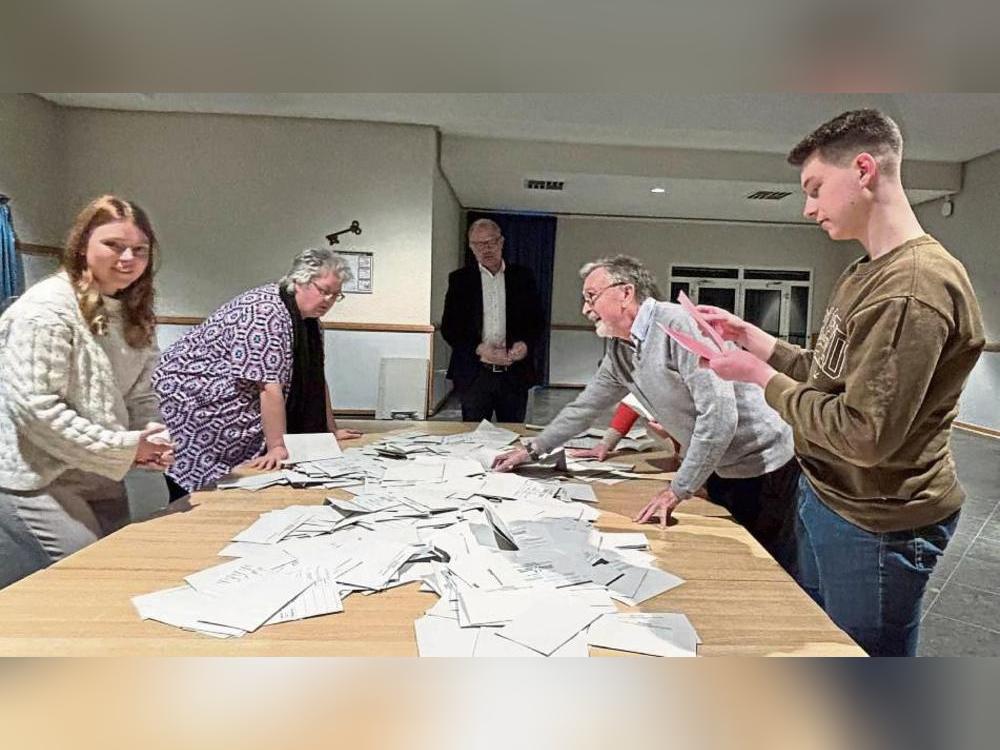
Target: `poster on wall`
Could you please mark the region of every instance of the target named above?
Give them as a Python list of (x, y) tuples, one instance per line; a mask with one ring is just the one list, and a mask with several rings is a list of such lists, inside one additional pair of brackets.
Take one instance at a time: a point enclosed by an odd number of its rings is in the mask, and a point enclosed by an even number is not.
[(373, 253), (365, 251), (337, 251), (347, 261), (352, 273), (352, 279), (343, 285), (342, 292), (348, 294), (352, 293), (359, 294), (369, 294), (373, 292)]

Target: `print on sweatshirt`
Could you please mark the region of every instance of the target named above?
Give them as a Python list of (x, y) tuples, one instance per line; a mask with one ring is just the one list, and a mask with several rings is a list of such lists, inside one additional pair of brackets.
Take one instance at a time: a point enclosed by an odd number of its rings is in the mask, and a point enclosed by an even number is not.
[[(814, 363), (817, 369), (828, 377), (835, 380), (842, 377), (845, 363), (847, 358), (847, 336), (842, 324), (842, 319), (839, 309), (831, 306), (826, 312), (821, 329), (818, 335), (814, 359)], [(818, 377), (817, 373), (813, 372), (813, 378)]]

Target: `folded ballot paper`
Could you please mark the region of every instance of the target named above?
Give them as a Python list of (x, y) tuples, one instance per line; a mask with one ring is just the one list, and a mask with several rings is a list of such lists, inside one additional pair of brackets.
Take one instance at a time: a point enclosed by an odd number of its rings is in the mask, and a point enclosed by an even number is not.
[[(291, 467), (223, 482), (218, 486), (249, 491), (277, 484), (337, 486), (343, 492), (321, 504), (301, 503), (262, 513), (252, 524), (236, 532), (219, 553), (222, 563), (188, 575), (175, 586), (133, 598), (139, 617), (216, 638), (246, 637), (260, 629), (343, 612), (352, 596), (375, 595), (398, 586), (412, 585), (439, 597), (413, 624), (420, 656), (587, 657), (589, 644), (660, 655), (693, 655), (697, 636), (676, 615), (660, 620), (618, 619), (619, 607), (639, 605), (683, 583), (682, 579), (657, 567), (644, 532), (605, 532), (594, 529), (596, 495), (589, 484), (560, 477), (539, 481), (518, 474), (489, 472), (493, 457), (517, 437), (516, 433), (484, 422), (471, 432), (440, 437), (413, 430), (387, 434), (374, 445), (340, 451), (331, 435), (287, 436)], [(571, 476), (584, 481), (622, 469), (605, 464), (578, 466)]]
[(726, 349), (725, 343), (720, 334), (704, 318), (686, 294), (681, 290), (678, 295), (678, 301), (684, 309), (694, 320), (698, 327), (708, 339), (707, 343), (691, 335), (675, 329), (667, 327), (660, 323), (657, 324), (667, 335), (688, 351), (703, 359), (710, 360)]

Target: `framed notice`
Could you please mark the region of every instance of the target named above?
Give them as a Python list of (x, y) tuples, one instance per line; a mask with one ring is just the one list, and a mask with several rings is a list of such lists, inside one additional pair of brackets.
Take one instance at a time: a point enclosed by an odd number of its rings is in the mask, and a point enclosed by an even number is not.
[(373, 292), (373, 253), (361, 251), (339, 251), (335, 251), (346, 260), (351, 270), (353, 278), (342, 286), (342, 293), (369, 294)]

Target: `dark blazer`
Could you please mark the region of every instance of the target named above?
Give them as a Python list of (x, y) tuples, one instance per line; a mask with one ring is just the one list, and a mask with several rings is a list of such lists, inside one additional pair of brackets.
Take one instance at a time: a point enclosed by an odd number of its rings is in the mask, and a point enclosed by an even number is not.
[[(478, 264), (472, 264), (450, 273), (441, 326), (441, 333), (452, 349), (447, 376), (461, 392), (483, 368), (475, 351), (481, 340), (483, 321), (482, 283)], [(511, 365), (510, 376), (523, 383), (525, 389), (538, 382), (534, 361), (544, 325), (541, 301), (531, 272), (526, 267), (507, 264), (504, 272), (507, 344), (508, 348), (516, 341), (523, 341), (528, 347), (527, 357)]]

